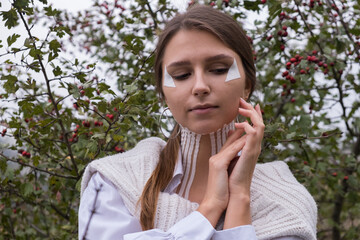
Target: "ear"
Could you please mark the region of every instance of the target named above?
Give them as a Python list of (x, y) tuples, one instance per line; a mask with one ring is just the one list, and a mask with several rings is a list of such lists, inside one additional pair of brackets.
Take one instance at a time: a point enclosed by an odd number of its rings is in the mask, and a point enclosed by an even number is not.
[(244, 91), (244, 97), (243, 95), (244, 100), (246, 100), (247, 101), (249, 97), (251, 89), (250, 91), (250, 88), (246, 88)]

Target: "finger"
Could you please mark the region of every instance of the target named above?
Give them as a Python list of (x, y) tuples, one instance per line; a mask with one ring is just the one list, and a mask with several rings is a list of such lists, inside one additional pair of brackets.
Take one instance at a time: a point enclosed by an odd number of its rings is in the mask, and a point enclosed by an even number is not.
[(261, 119), (263, 119), (262, 112), (261, 114), (261, 109), (259, 104), (258, 103), (255, 107), (255, 109)]
[(238, 109), (239, 114), (245, 117), (247, 117), (251, 119), (251, 121), (254, 125), (255, 126), (259, 126), (260, 128), (263, 124), (264, 126), (262, 117), (260, 117), (255, 109), (249, 110), (241, 108)]
[(241, 128), (237, 128), (236, 130), (230, 130), (228, 134), (228, 137), (222, 148), (224, 148), (231, 144), (233, 142), (237, 139), (241, 137), (244, 134), (245, 130)]
[(247, 135), (243, 135), (243, 136), (230, 144), (224, 149), (223, 154), (223, 159), (227, 159), (227, 161), (228, 165), (232, 159), (236, 157), (238, 153), (242, 150), (245, 145), (247, 137)]
[(246, 133), (247, 134), (256, 134), (257, 131), (246, 121), (246, 122), (239, 123), (235, 123), (235, 127), (238, 129), (243, 129)]

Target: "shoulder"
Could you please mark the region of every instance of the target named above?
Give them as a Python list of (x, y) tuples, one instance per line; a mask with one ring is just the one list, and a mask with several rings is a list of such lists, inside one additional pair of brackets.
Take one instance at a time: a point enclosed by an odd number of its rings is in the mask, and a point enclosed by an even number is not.
[(130, 150), (123, 153), (113, 154), (115, 155), (108, 156), (95, 160), (90, 163), (89, 162), (89, 166), (102, 165), (108, 163), (114, 162), (115, 163), (123, 163), (127, 161), (133, 161), (134, 159), (138, 159), (144, 156), (158, 156), (163, 148), (165, 146), (166, 142), (159, 138), (153, 137), (142, 140), (138, 143), (135, 147)]
[(122, 178), (121, 176), (125, 177), (128, 175), (136, 176), (142, 174), (149, 175), (157, 163), (160, 153), (164, 146), (165, 146), (166, 142), (159, 138), (151, 137), (141, 141), (132, 149), (123, 153), (116, 154), (109, 156), (104, 157), (93, 161), (88, 164), (84, 172), (81, 185), (81, 194), (85, 190), (91, 177), (94, 173), (99, 172), (109, 180)]
[[(298, 182), (285, 162), (281, 161), (274, 161), (274, 162), (262, 164), (257, 164), (254, 174), (251, 188), (252, 200), (252, 208), (254, 208), (253, 216), (259, 224), (259, 228), (263, 228), (264, 221), (263, 214), (270, 216), (275, 217), (283, 230), (289, 231), (291, 233), (294, 229), (289, 228), (290, 224), (294, 224), (297, 230), (302, 232), (301, 236), (307, 239), (316, 239), (317, 206), (313, 198), (304, 186)], [(270, 220), (275, 224), (276, 220)]]

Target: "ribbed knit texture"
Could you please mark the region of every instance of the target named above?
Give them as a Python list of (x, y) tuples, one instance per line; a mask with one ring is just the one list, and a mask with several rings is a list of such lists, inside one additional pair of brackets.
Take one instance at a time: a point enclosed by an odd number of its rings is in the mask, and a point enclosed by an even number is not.
[[(188, 129), (180, 125), (181, 129), (181, 147), (182, 161), (184, 172), (183, 180), (180, 186), (179, 195), (183, 196), (184, 198), (188, 199), (189, 194), (196, 171), (196, 167), (198, 152), (199, 152), (200, 142), (202, 135), (191, 131)], [(228, 124), (226, 124), (218, 130), (209, 134), (211, 142), (211, 155), (214, 155), (219, 152), (221, 148), (224, 144), (226, 142), (227, 136), (230, 130), (235, 130), (235, 125), (234, 120)]]
[[(261, 164), (257, 164), (254, 174), (251, 189), (251, 201), (252, 223), (255, 228), (258, 239), (270, 239), (276, 237), (293, 235), (298, 236), (304, 239), (316, 239), (316, 233), (317, 211), (316, 204), (309, 192), (295, 179), (285, 162), (276, 161), (271, 163)], [(106, 157), (92, 162), (88, 165), (84, 173), (81, 186), (81, 195), (91, 179), (92, 174), (99, 172), (114, 184), (117, 188), (127, 208), (132, 215), (139, 219), (140, 213), (140, 208), (137, 204), (142, 192), (143, 188), (155, 167), (158, 162), (161, 149), (165, 146), (165, 142), (158, 138), (148, 138), (138, 143), (136, 147), (129, 151), (124, 153)], [(160, 193), (158, 201), (155, 219), (155, 227), (166, 231), (177, 222), (197, 209), (198, 205), (187, 200), (176, 194)]]

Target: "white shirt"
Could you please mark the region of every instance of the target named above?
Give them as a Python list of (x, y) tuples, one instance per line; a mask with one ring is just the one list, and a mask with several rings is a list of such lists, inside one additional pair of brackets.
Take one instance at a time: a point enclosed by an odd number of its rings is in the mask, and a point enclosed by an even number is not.
[[(253, 240), (257, 239), (253, 225), (245, 225), (225, 230), (216, 231), (207, 219), (199, 212), (195, 211), (174, 225), (166, 232), (158, 229), (154, 229), (146, 231), (142, 231), (140, 223), (127, 209), (121, 196), (113, 184), (99, 173), (97, 172), (92, 177), (81, 198), (78, 216), (79, 216), (79, 240), (83, 238), (87, 225), (89, 225), (86, 234), (86, 239), (94, 239), (98, 240), (102, 239), (137, 240), (181, 240), (223, 240), (240, 239)], [(173, 194), (181, 182), (183, 171), (182, 164), (176, 164), (174, 173), (172, 179), (164, 191)], [(298, 240), (302, 239), (295, 236), (276, 238), (276, 240)], [(90, 221), (91, 212), (94, 208), (94, 203), (97, 196), (95, 208), (96, 212), (92, 216)], [(178, 159), (178, 163), (181, 163), (181, 159)], [(101, 189), (97, 194), (99, 188)]]

